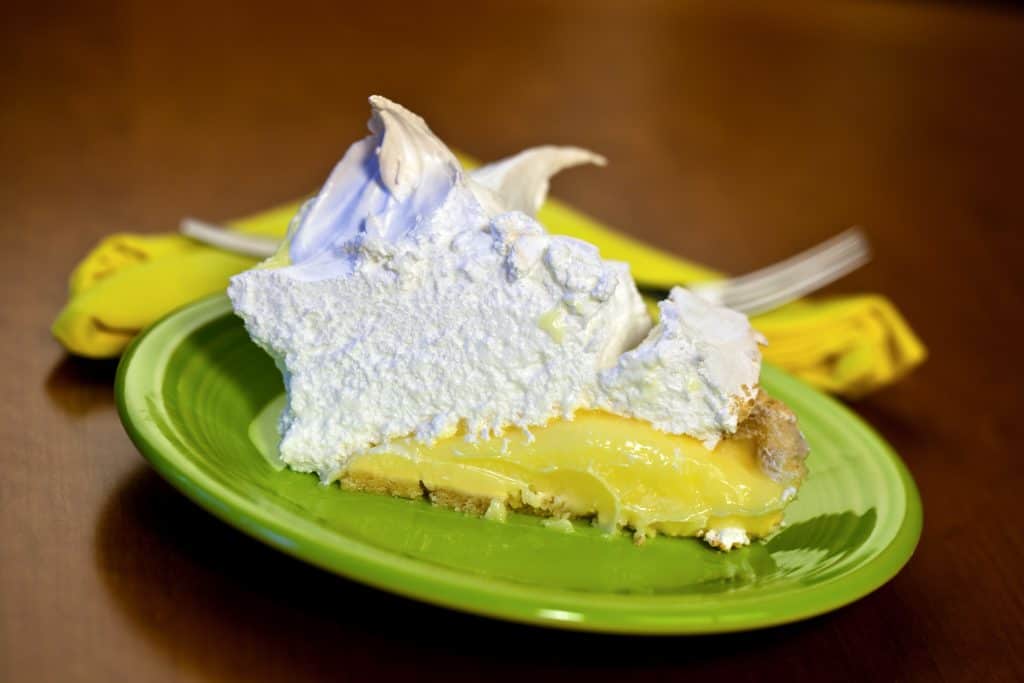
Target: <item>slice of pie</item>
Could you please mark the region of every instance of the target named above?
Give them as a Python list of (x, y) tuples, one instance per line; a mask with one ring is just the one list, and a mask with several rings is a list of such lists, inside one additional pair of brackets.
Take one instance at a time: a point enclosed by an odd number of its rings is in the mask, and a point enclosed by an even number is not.
[(273, 356), (284, 377), (288, 403), (280, 419), (280, 456), (288, 466), (349, 488), (419, 499), (500, 520), (513, 509), (550, 517), (554, 526), (570, 529), (569, 518), (588, 518), (609, 531), (628, 527), (639, 540), (656, 533), (699, 537), (724, 550), (777, 529), (804, 476), (807, 448), (791, 411), (759, 390), (760, 338), (742, 314), (709, 304), (679, 287), (660, 305), (657, 324), (653, 323), (625, 264), (603, 260), (594, 245), (548, 233), (533, 217), (545, 197), (550, 176), (566, 167), (604, 159), (577, 148), (539, 147), (469, 173), (418, 116), (381, 97), (371, 97), (370, 136), (352, 145), (320, 191), (297, 215), (277, 256), (232, 280), (228, 294), (253, 339)]

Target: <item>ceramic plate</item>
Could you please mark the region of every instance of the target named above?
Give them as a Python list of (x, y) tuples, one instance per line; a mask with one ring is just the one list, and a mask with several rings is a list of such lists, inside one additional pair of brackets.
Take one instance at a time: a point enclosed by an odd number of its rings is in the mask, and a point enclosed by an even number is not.
[(812, 449), (809, 477), (787, 513), (787, 526), (768, 541), (723, 554), (692, 539), (657, 538), (637, 547), (626, 534), (607, 536), (585, 523), (576, 523), (573, 534), (546, 528), (534, 517), (512, 514), (504, 525), (434, 507), (428, 503), (339, 490), (339, 486), (322, 486), (315, 476), (280, 469), (263, 453), (273, 441), (273, 418), (284, 387), (271, 359), (251, 342), (223, 295), (186, 307), (155, 324), (130, 347), (119, 367), (116, 391), (121, 418), (135, 444), (163, 477), (189, 497), (225, 521), (272, 546), (345, 577), (423, 601), (488, 616), (549, 626), (621, 633), (682, 634), (733, 631), (789, 622), (838, 608), (871, 592), (895, 575), (911, 556), (921, 532), (922, 513), (919, 495), (906, 468), (883, 440), (846, 408), (777, 369), (764, 367), (763, 386), (794, 409)]

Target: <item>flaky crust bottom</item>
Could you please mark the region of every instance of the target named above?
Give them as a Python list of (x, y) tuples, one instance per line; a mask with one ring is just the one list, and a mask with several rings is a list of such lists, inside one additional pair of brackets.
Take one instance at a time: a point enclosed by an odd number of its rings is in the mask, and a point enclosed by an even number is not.
[[(439, 506), (482, 517), (488, 510), (495, 500), (487, 496), (478, 496), (443, 487), (430, 487), (422, 481), (401, 481), (364, 473), (347, 473), (339, 480), (343, 489), (373, 493), (379, 493), (411, 499), (425, 499)], [(543, 517), (566, 517), (569, 513), (552, 497), (540, 496), (531, 503), (524, 502), (520, 496), (514, 496), (501, 503), (508, 509), (520, 512), (525, 512)]]

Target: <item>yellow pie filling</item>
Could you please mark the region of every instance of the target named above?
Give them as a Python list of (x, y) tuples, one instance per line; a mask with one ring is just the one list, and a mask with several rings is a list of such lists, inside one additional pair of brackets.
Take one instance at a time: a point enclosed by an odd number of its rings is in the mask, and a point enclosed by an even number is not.
[(759, 463), (757, 442), (742, 436), (722, 440), (713, 451), (691, 437), (665, 434), (646, 423), (601, 412), (581, 412), (572, 421), (556, 420), (529, 433), (512, 429), (502, 436), (469, 442), (460, 434), (427, 446), (409, 438), (351, 459), (342, 478), (343, 487), (417, 498), (426, 495), (440, 504), (503, 520), (507, 509), (524, 509), (555, 518), (586, 517), (609, 531), (622, 527), (632, 528), (640, 538), (657, 533), (678, 536), (699, 536), (713, 530), (740, 529), (752, 538), (770, 534), (782, 520), (783, 509), (794, 494), (796, 482), (780, 483), (766, 475)]

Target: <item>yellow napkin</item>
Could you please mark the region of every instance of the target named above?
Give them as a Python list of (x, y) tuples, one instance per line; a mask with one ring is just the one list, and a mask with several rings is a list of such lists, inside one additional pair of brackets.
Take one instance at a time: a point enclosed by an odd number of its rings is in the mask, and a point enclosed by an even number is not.
[[(79, 265), (70, 277), (70, 299), (51, 327), (54, 335), (69, 352), (91, 358), (116, 357), (140, 330), (172, 310), (207, 295), (225, 290), (229, 277), (252, 266), (256, 260), (201, 245), (175, 234), (154, 235), (116, 234), (104, 239)], [(801, 301), (753, 318), (752, 323), (769, 338), (764, 357), (823, 390), (855, 398), (894, 381), (925, 359), (926, 350), (892, 304), (878, 294)], [(635, 278), (645, 287), (662, 288), (720, 277), (716, 272), (641, 243), (600, 224), (556, 200), (549, 200), (539, 212), (539, 219), (551, 232), (577, 237), (597, 245), (605, 258), (629, 262)], [(229, 224), (243, 233), (282, 237), (300, 203), (291, 203)]]

